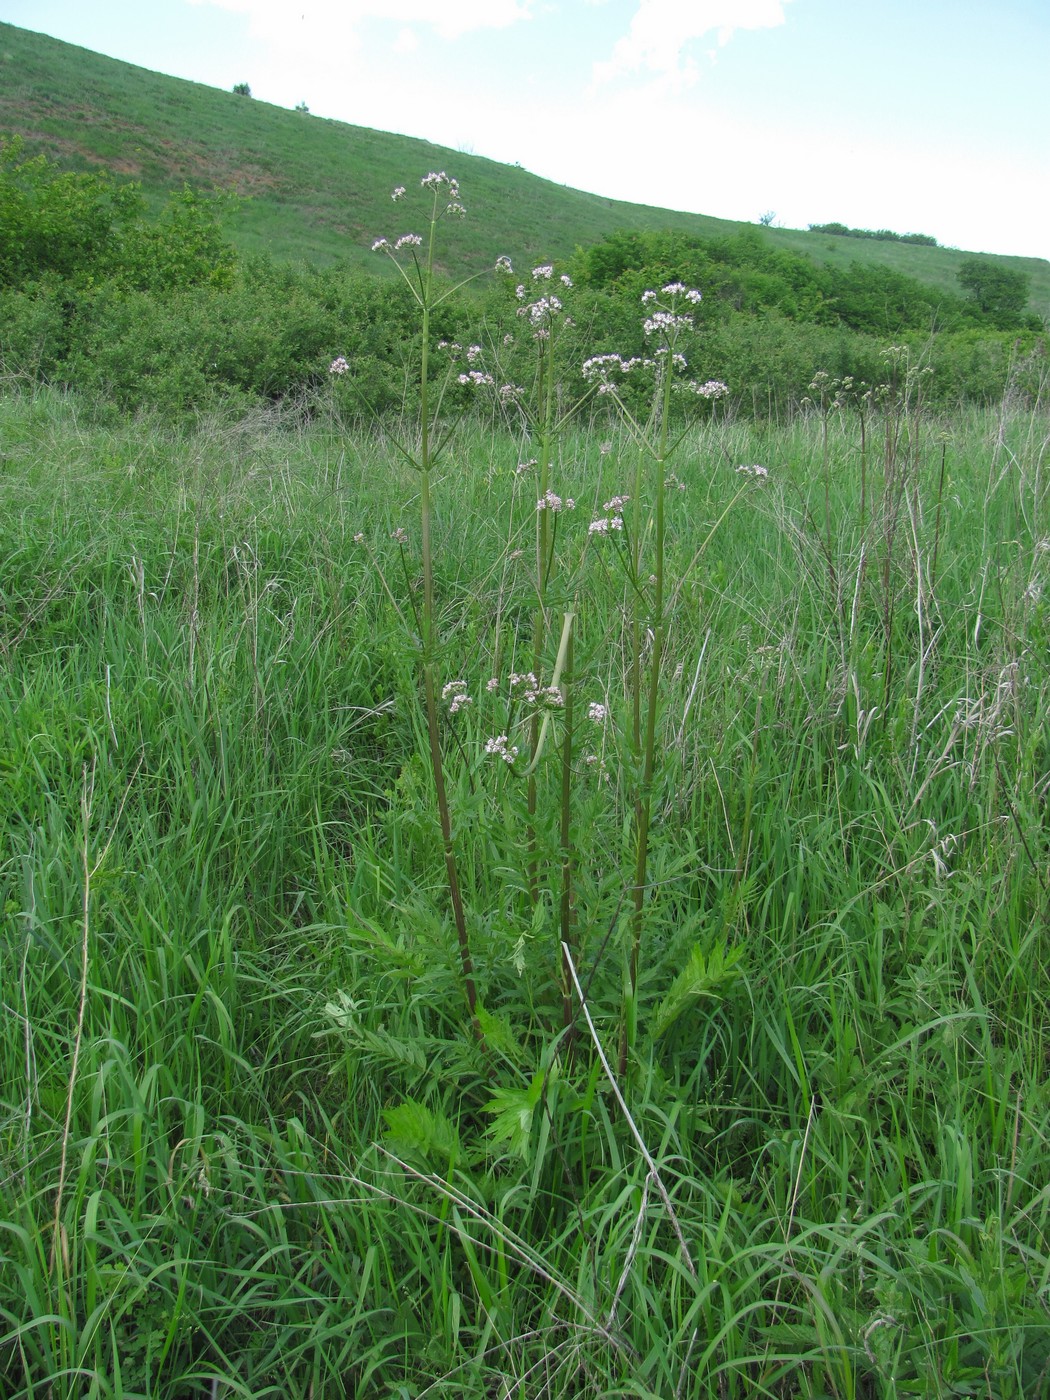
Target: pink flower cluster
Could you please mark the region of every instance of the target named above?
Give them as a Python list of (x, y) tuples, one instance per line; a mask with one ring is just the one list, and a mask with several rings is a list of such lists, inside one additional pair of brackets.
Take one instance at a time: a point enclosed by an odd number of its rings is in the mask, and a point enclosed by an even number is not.
[[(535, 338), (543, 340), (549, 336), (552, 323), (565, 310), (559, 297), (550, 292), (542, 294), (534, 301), (528, 302), (529, 293), (524, 283), (517, 285), (515, 293), (517, 300), (523, 303), (516, 313), (521, 317), (527, 317), (532, 326)], [(550, 263), (533, 267), (531, 275), (533, 282), (550, 282), (554, 277), (554, 267)], [(571, 289), (573, 284), (570, 277), (564, 273), (559, 279), (564, 288)], [(572, 324), (567, 320), (564, 324)]]
[(670, 338), (680, 330), (692, 327), (694, 319), (688, 315), (682, 315), (662, 310), (656, 310), (643, 323), (643, 330), (646, 336), (660, 334)]
[(544, 494), (537, 502), (536, 508), (537, 512), (548, 510), (555, 514), (575, 509), (575, 501), (572, 497), (564, 499), (556, 494), (552, 489), (548, 488)]
[(564, 704), (564, 696), (558, 686), (542, 686), (533, 672), (525, 673), (511, 673), (510, 677), (510, 684), (512, 691), (522, 687), (523, 699), (530, 704), (537, 704), (550, 708), (562, 708)]
[(466, 682), (461, 680), (456, 680), (446, 683), (442, 690), (442, 700), (447, 704), (450, 715), (455, 715), (461, 710), (473, 704), (472, 698), (467, 692)]
[(647, 368), (653, 365), (654, 361), (637, 357), (626, 359), (619, 354), (609, 353), (591, 357), (583, 363), (581, 372), (585, 381), (590, 382), (597, 381), (599, 393), (612, 393), (615, 387), (611, 376), (615, 374), (625, 375), (639, 367)]
[(624, 506), (629, 502), (630, 497), (625, 495), (616, 495), (603, 504), (605, 514), (592, 520), (588, 528), (588, 533), (594, 535), (607, 535), (611, 532), (622, 531), (624, 527), (622, 515)]
[(450, 215), (459, 216), (465, 214), (465, 209), (460, 200), (460, 192), (458, 182), (455, 178), (448, 176), (445, 171), (431, 172), (420, 180), (422, 187), (436, 194), (446, 193), (448, 198), (445, 213)]
[(502, 734), (491, 738), (486, 741), (484, 750), (487, 755), (496, 756), (509, 765), (513, 764), (519, 752), (518, 747), (510, 744), (507, 735)]

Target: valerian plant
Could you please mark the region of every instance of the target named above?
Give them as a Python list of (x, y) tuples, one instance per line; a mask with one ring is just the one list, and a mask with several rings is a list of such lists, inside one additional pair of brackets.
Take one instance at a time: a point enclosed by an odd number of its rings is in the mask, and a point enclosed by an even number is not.
[[(449, 440), (437, 433), (443, 393), (449, 379), (448, 374), (433, 397), (430, 384), (431, 322), (433, 314), (459, 287), (441, 288), (435, 276), (434, 263), (438, 230), (443, 221), (464, 216), (458, 181), (443, 171), (429, 173), (419, 182), (425, 201), (426, 235), (406, 231), (392, 241), (378, 236), (371, 248), (390, 257), (415, 299), (421, 318), (420, 376), (418, 430), (414, 441), (399, 443), (404, 458), (418, 473), (420, 481), (420, 538), (423, 604), (417, 610), (412, 591), (408, 590), (418, 628), (418, 648), (422, 674), (429, 759), (438, 809), (449, 897), (456, 931), (465, 998), (477, 1036), (484, 1039), (478, 1015), (476, 981), (445, 778), (435, 660), (437, 646), (432, 533), (432, 496), (434, 468)], [(349, 369), (344, 357), (333, 359), (330, 372), (339, 375)], [(391, 198), (398, 205), (407, 198), (407, 187), (397, 186)], [(403, 551), (407, 536), (397, 541)]]
[[(372, 248), (391, 258), (418, 306), (420, 318), (419, 413), (416, 437), (399, 445), (402, 455), (420, 477), (420, 600), (417, 604), (407, 557), (408, 538), (398, 540), (409, 605), (398, 613), (413, 619), (422, 677), (427, 752), (439, 817), (445, 870), (466, 1004), (479, 1039), (489, 1018), (481, 1008), (446, 772), (453, 746), (472, 772), (472, 755), (491, 761), (526, 789), (522, 858), (528, 917), (534, 929), (545, 924), (544, 908), (555, 907), (564, 1032), (573, 1025), (571, 968), (575, 957), (574, 818), (580, 760), (573, 743), (577, 719), (574, 667), (576, 623), (588, 557), (600, 553), (604, 570), (617, 560), (628, 586), (626, 722), (618, 728), (605, 697), (585, 699), (587, 723), (627, 735), (632, 813), (627, 890), (629, 915), (620, 1057), (622, 1073), (636, 1038), (640, 965), (648, 900), (650, 835), (659, 769), (662, 677), (667, 641), (670, 587), (666, 566), (667, 494), (677, 483), (668, 466), (684, 438), (690, 415), (678, 410), (678, 402), (709, 407), (728, 393), (722, 381), (690, 379), (685, 351), (695, 331), (693, 312), (702, 294), (676, 281), (643, 295), (643, 330), (650, 353), (630, 360), (615, 354), (592, 356), (581, 365), (568, 357), (572, 281), (549, 264), (539, 264), (515, 286), (517, 331), (491, 335), (489, 347), (432, 341), (432, 314), (458, 288), (440, 286), (434, 270), (437, 233), (445, 220), (464, 215), (458, 183), (442, 171), (420, 182), (429, 204), (425, 232), (377, 238)], [(454, 384), (464, 391), (491, 393), (502, 415), (518, 417), (529, 458), (520, 465), (515, 482), (528, 481), (534, 501), (533, 605), (528, 672), (490, 677), (482, 696), (464, 676), (438, 679), (439, 626), (434, 597), (433, 470), (450, 442), (446, 392)], [(571, 526), (576, 504), (557, 473), (558, 449), (567, 423), (589, 399), (600, 412), (604, 401), (619, 419), (634, 456), (633, 482), (609, 497), (586, 528)], [(557, 754), (559, 779), (552, 794), (556, 820), (549, 824), (540, 807), (540, 766), (549, 748)], [(620, 388), (628, 376), (649, 377), (649, 412), (640, 414)], [(523, 339), (531, 349), (532, 371), (518, 384), (501, 367), (508, 351), (521, 374)], [(565, 521), (571, 548), (560, 565), (556, 546)], [(500, 258), (495, 271), (512, 278), (510, 259)], [(587, 753), (582, 768), (595, 761), (603, 772), (604, 758)], [(441, 354), (442, 372), (431, 376), (433, 354)], [(337, 376), (349, 368), (342, 357), (330, 365)], [(392, 198), (400, 206), (408, 191), (398, 186)], [(514, 844), (514, 826), (503, 825), (504, 838)], [(493, 635), (498, 669), (502, 643)]]
[[(583, 379), (596, 385), (598, 394), (609, 397), (636, 447), (636, 469), (632, 497), (613, 497), (591, 524), (589, 533), (598, 537), (626, 535), (627, 543), (619, 552), (633, 601), (630, 625), (630, 735), (635, 779), (633, 837), (634, 874), (631, 886), (631, 915), (626, 996), (618, 1066), (623, 1074), (637, 1027), (637, 994), (648, 882), (648, 866), (654, 790), (659, 764), (658, 732), (661, 709), (661, 678), (667, 639), (666, 508), (670, 461), (685, 435), (672, 436), (672, 403), (675, 396), (687, 395), (695, 401), (714, 402), (728, 394), (727, 385), (714, 379), (701, 383), (687, 377), (688, 363), (683, 347), (695, 328), (691, 309), (701, 302), (702, 293), (677, 281), (642, 294), (644, 333), (652, 355), (628, 358), (614, 353), (592, 357), (583, 364)], [(653, 376), (648, 420), (641, 419), (629, 406), (620, 388), (626, 378), (643, 372)], [(627, 534), (622, 513), (629, 500), (632, 505), (632, 527)], [(651, 539), (649, 553), (643, 546)]]

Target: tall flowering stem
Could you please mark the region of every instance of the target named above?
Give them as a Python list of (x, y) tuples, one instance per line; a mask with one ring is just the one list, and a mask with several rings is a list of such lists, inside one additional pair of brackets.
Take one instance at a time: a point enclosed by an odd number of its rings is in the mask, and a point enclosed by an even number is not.
[[(538, 466), (539, 500), (549, 500), (551, 448), (553, 436), (553, 410), (555, 379), (553, 360), (554, 338), (547, 327), (547, 335), (538, 339), (538, 367), (537, 386), (541, 417), (540, 421)], [(549, 509), (537, 509), (536, 542), (536, 605), (533, 622), (533, 670), (540, 675), (547, 626), (546, 593), (552, 561), (551, 533), (553, 512)], [(539, 879), (536, 824), (538, 801), (537, 775), (534, 768), (527, 779), (528, 845), (528, 885), (533, 906), (539, 902)], [(539, 716), (534, 714), (531, 724), (529, 739), (531, 753), (535, 756), (539, 741)]]
[[(653, 638), (645, 706), (645, 720), (641, 778), (635, 800), (635, 869), (632, 893), (631, 939), (629, 983), (631, 999), (636, 998), (644, 915), (653, 785), (656, 769), (656, 732), (660, 701), (660, 683), (665, 641), (664, 589), (665, 585), (665, 527), (666, 485), (673, 365), (669, 350), (659, 365), (656, 396), (657, 409), (656, 438), (652, 451), (655, 466), (654, 501), (655, 525), (651, 620)], [(635, 701), (636, 733), (641, 703), (641, 640), (644, 630), (639, 613), (641, 595), (635, 589), (634, 672), (638, 688)], [(621, 1073), (626, 1068), (627, 1040), (625, 1019), (625, 1033), (621, 1039)]]
[[(545, 644), (549, 629), (548, 592), (554, 566), (554, 551), (559, 513), (573, 509), (576, 502), (558, 496), (551, 484), (552, 449), (560, 426), (557, 410), (557, 345), (563, 328), (571, 323), (566, 316), (563, 298), (573, 287), (568, 275), (557, 276), (551, 263), (534, 267), (528, 278), (516, 287), (517, 315), (525, 322), (537, 351), (533, 394), (518, 393), (515, 398), (520, 413), (536, 440), (537, 498), (535, 545), (535, 572), (536, 604), (533, 620), (532, 672), (540, 675)], [(541, 717), (536, 713), (530, 722), (529, 745), (531, 760), (527, 781), (527, 876), (531, 903), (538, 904), (540, 896), (539, 861), (537, 850), (538, 781), (535, 761), (541, 742)]]
[[(594, 357), (583, 365), (584, 377), (597, 384), (598, 392), (612, 396), (639, 453), (634, 489), (634, 517), (630, 555), (630, 583), (634, 599), (630, 677), (632, 738), (638, 778), (634, 799), (633, 845), (634, 867), (631, 895), (630, 940), (627, 1001), (620, 1040), (619, 1069), (624, 1073), (636, 1023), (637, 993), (645, 912), (653, 792), (658, 772), (657, 734), (661, 704), (660, 690), (667, 631), (665, 557), (666, 499), (669, 460), (679, 442), (671, 439), (671, 404), (675, 388), (702, 399), (717, 399), (727, 391), (718, 380), (700, 385), (685, 379), (686, 361), (678, 344), (693, 327), (691, 308), (702, 300), (700, 292), (672, 282), (659, 292), (647, 291), (641, 298), (646, 311), (643, 327), (647, 341), (654, 346), (651, 357), (627, 359), (614, 354)], [(618, 389), (624, 377), (642, 371), (655, 373), (651, 415), (644, 424), (630, 411)], [(653, 464), (651, 569), (643, 554), (641, 502), (644, 492), (643, 470), (646, 459)], [(644, 662), (644, 642), (651, 634), (652, 642), (647, 671)]]
[[(429, 754), (438, 810), (450, 902), (456, 931), (465, 997), (476, 1035), (484, 1041), (477, 1013), (477, 993), (472, 955), (461, 888), (445, 776), (439, 719), (438, 686), (434, 664), (436, 641), (432, 531), (431, 474), (441, 447), (435, 448), (435, 422), (439, 404), (432, 404), (430, 389), (430, 330), (432, 313), (456, 288), (437, 293), (434, 282), (434, 252), (439, 221), (464, 214), (457, 181), (442, 172), (427, 174), (420, 185), (430, 196), (429, 225), (426, 240), (416, 234), (404, 234), (392, 244), (385, 238), (376, 239), (372, 249), (389, 255), (413, 294), (421, 313), (420, 398), (420, 431), (417, 451), (402, 449), (420, 474), (421, 552), (423, 583), (420, 647)], [(392, 196), (396, 203), (405, 196), (405, 187), (397, 187)]]

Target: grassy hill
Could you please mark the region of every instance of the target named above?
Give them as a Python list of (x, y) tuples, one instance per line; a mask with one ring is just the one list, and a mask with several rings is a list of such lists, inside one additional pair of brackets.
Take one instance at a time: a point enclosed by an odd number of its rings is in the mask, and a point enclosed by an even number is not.
[[(394, 232), (389, 190), (432, 169), (447, 168), (459, 178), (471, 216), (456, 239), (458, 261), (448, 272), (472, 272), (504, 251), (521, 260), (557, 258), (616, 229), (675, 229), (701, 236), (725, 235), (753, 225), (622, 202), (554, 184), (524, 170), (414, 139), (314, 117), (139, 68), (14, 26), (0, 23), (0, 134), (21, 134), (32, 153), (43, 152), (71, 168), (106, 167), (118, 175), (141, 182), (144, 192), (158, 196), (180, 184), (234, 190), (245, 199), (229, 228), (240, 248), (324, 264), (343, 258), (367, 260), (373, 237)], [(957, 294), (956, 273), (965, 251), (770, 228), (762, 234), (773, 243), (827, 263), (877, 263)], [(1031, 310), (1050, 316), (1050, 262), (1032, 258), (1005, 258), (1000, 261), (1024, 271), (1031, 279)]]

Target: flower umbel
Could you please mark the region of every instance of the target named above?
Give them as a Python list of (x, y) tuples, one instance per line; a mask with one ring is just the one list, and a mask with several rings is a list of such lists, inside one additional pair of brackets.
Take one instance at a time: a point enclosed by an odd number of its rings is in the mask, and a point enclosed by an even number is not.
[(455, 715), (461, 710), (473, 704), (473, 699), (467, 692), (466, 682), (462, 680), (454, 680), (445, 684), (442, 689), (441, 698), (447, 704), (450, 715)]
[(571, 498), (563, 498), (557, 495), (552, 489), (549, 488), (537, 502), (536, 508), (537, 512), (548, 510), (554, 514), (575, 509), (575, 500)]
[(507, 735), (502, 734), (488, 739), (485, 744), (485, 754), (500, 758), (509, 765), (514, 763), (519, 751), (518, 747), (509, 743)]

